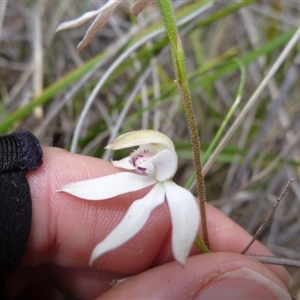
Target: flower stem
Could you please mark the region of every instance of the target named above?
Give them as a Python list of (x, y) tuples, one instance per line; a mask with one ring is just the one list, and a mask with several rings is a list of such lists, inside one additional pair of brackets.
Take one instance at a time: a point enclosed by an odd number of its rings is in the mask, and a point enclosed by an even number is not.
[[(186, 115), (188, 126), (194, 158), (195, 169), (196, 173), (198, 194), (200, 203), (200, 207), (202, 227), (204, 243), (208, 249), (210, 248), (205, 205), (206, 199), (204, 181), (202, 171), (201, 152), (201, 148), (196, 120), (190, 95), (188, 84), (183, 47), (177, 31), (175, 15), (173, 9), (171, 0), (155, 0), (160, 11), (160, 13), (170, 41), (173, 62), (176, 79), (179, 87), (183, 102), (183, 104)], [(195, 244), (197, 248), (203, 252), (203, 247), (198, 248), (199, 243), (196, 242), (201, 238), (197, 237)]]
[(206, 245), (199, 236), (197, 236), (194, 242), (194, 244), (201, 253), (209, 253), (210, 251), (207, 247)]

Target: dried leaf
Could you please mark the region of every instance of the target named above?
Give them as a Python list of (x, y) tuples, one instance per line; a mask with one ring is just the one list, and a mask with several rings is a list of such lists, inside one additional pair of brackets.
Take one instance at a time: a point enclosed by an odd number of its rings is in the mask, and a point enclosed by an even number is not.
[[(80, 17), (76, 19), (62, 23), (57, 27), (56, 32), (67, 29), (73, 28), (79, 26), (94, 17), (97, 16), (94, 21), (88, 29), (84, 37), (77, 47), (77, 50), (79, 53), (85, 49), (90, 43), (100, 29), (105, 25), (109, 18), (112, 14), (117, 6), (122, 0), (109, 0), (104, 6), (97, 10), (88, 12), (84, 14)], [(153, 0), (137, 0), (137, 2), (131, 6), (130, 11), (136, 16), (144, 9), (148, 6), (153, 3)]]
[(87, 31), (82, 41), (78, 44), (77, 49), (79, 53), (86, 48), (86, 46), (90, 44), (90, 43), (97, 33), (105, 24), (114, 11), (117, 6), (121, 1), (110, 1), (104, 6), (103, 6), (101, 11), (96, 18)]
[(73, 20), (64, 22), (58, 25), (56, 32), (64, 30), (73, 28), (79, 26), (87, 21), (92, 18), (99, 14), (103, 8), (102, 6), (100, 9), (94, 11), (86, 12), (85, 14), (78, 18)]
[(130, 8), (130, 12), (135, 16), (137, 16), (140, 12), (153, 3), (153, 0), (137, 0), (136, 3), (133, 4)]

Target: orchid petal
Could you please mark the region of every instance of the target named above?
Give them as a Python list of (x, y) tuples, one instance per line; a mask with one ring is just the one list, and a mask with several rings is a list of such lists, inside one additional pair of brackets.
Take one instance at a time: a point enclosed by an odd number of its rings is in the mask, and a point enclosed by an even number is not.
[(163, 149), (149, 159), (149, 162), (153, 163), (155, 167), (155, 176), (157, 180), (161, 182), (172, 178), (176, 172), (177, 168), (178, 160), (176, 152), (168, 149)]
[(172, 247), (174, 258), (182, 265), (184, 265), (188, 256), (194, 241), (196, 237), (200, 221), (200, 215), (199, 210), (194, 197), (189, 191), (179, 186), (171, 181), (169, 181), (164, 183), (167, 201), (169, 206), (171, 216), (172, 224)]
[(126, 169), (129, 170), (133, 170), (135, 169), (133, 165), (130, 162), (130, 157), (126, 157), (120, 160), (115, 161), (113, 160), (111, 161), (114, 166), (120, 168)]
[(151, 177), (127, 172), (118, 173), (106, 176), (83, 181), (75, 182), (62, 186), (59, 192), (65, 192), (80, 198), (88, 200), (103, 200), (117, 196), (126, 193), (136, 191), (154, 184), (157, 183), (155, 179)]
[(107, 146), (106, 145), (106, 149), (118, 150), (131, 147), (144, 145), (149, 144), (157, 144), (162, 145), (171, 150), (174, 150), (174, 145), (171, 139), (165, 135), (163, 133), (152, 130), (139, 130), (137, 131), (133, 131), (122, 135), (117, 138), (114, 142)]
[(95, 247), (92, 253), (90, 260), (90, 265), (103, 254), (120, 246), (125, 243), (140, 231), (145, 224), (148, 220), (151, 213), (156, 207), (164, 202), (165, 194), (164, 189), (162, 184), (156, 184), (153, 188), (144, 198), (134, 201), (128, 210), (126, 214), (122, 220), (110, 234), (101, 242)]

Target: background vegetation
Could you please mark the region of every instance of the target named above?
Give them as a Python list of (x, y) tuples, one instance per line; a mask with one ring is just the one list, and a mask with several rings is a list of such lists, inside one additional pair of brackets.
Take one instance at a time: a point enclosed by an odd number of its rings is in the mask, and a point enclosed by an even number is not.
[[(87, 48), (79, 55), (76, 51), (76, 46), (85, 34), (88, 24), (66, 31), (55, 34), (56, 26), (63, 21), (77, 17), (87, 10), (96, 9), (106, 1), (0, 1), (0, 133), (4, 134), (19, 128), (25, 128), (37, 135), (43, 145), (61, 147), (76, 152), (109, 159), (112, 154), (104, 151), (104, 146), (118, 135), (129, 130), (148, 128), (159, 130), (171, 137), (176, 145), (181, 162), (175, 181), (183, 185), (187, 184), (193, 189), (193, 171), (192, 154), (184, 115), (178, 90), (174, 81), (170, 49), (155, 5), (148, 7), (137, 19), (130, 15), (128, 1), (123, 1), (107, 24)], [(253, 234), (263, 221), (289, 179), (299, 177), (300, 155), (299, 147), (300, 133), (300, 63), (299, 42), (290, 50), (279, 69), (253, 103), (250, 110), (211, 166), (206, 164), (212, 153), (211, 144), (229, 111), (234, 111), (218, 141), (226, 134), (299, 26), (300, 3), (293, 1), (175, 1), (180, 34), (185, 49), (191, 92), (203, 148), (207, 200), (233, 219), (249, 232)], [(300, 187), (298, 182), (294, 182), (260, 239), (277, 256), (300, 260)], [(300, 270), (289, 269), (294, 281), (291, 292), (300, 297)], [(85, 116), (79, 117), (87, 103)]]

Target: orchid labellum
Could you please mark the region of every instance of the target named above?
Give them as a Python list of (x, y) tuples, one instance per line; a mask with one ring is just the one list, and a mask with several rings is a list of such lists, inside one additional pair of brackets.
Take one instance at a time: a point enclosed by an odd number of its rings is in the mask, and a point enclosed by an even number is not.
[(196, 236), (200, 221), (200, 216), (198, 207), (194, 196), (187, 190), (174, 183), (172, 179), (177, 169), (178, 158), (172, 141), (162, 133), (150, 130), (141, 130), (127, 133), (119, 137), (111, 144), (106, 147), (110, 149), (115, 150), (138, 146), (140, 147), (127, 157), (118, 161), (112, 161), (113, 165), (119, 168), (136, 171), (134, 172), (122, 172), (103, 177), (67, 184), (59, 190), (87, 200), (105, 200), (123, 194), (139, 190), (152, 185), (152, 188), (146, 196), (133, 202), (121, 222), (111, 231), (109, 235), (94, 248), (91, 256), (90, 263), (92, 263), (103, 254), (116, 248), (125, 243), (138, 233), (146, 223), (152, 211), (166, 200), (168, 204), (170, 212), (172, 224), (172, 247), (174, 258), (182, 265), (184, 265), (192, 246)]

